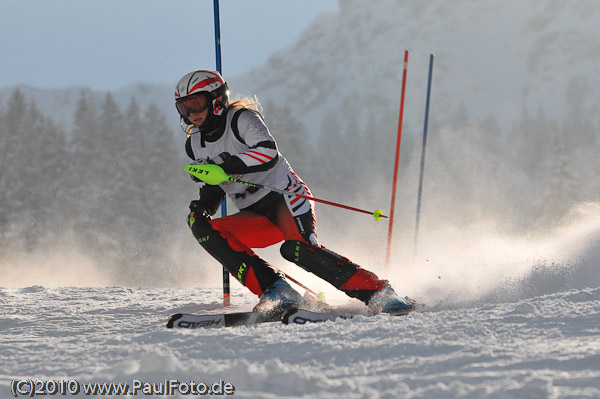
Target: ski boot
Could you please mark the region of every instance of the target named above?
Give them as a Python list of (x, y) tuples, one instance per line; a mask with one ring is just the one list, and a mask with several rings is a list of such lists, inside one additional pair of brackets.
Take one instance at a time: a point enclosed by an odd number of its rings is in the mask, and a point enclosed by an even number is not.
[(303, 305), (308, 301), (299, 293), (291, 287), (287, 281), (282, 278), (278, 280), (265, 290), (260, 298), (259, 303), (255, 306), (253, 310), (261, 313), (270, 317), (276, 317), (291, 307), (298, 307)]
[(398, 296), (398, 295), (389, 284), (386, 284), (383, 289), (375, 293), (368, 302), (369, 312), (371, 314), (386, 313), (393, 315), (403, 315), (408, 313), (415, 308), (414, 307), (413, 303), (405, 299)]

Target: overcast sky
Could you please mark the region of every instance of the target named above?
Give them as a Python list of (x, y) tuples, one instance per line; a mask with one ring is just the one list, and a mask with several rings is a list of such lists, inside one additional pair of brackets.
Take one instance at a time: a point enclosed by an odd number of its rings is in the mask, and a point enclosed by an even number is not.
[[(215, 68), (213, 0), (0, 0), (0, 52), (2, 60), (0, 64), (0, 87), (24, 84), (45, 88), (59, 88), (77, 86), (89, 86), (99, 89), (114, 90), (129, 84), (141, 82), (175, 84), (181, 75), (198, 68)], [(275, 51), (289, 45), (319, 14), (338, 11), (338, 0), (220, 0), (223, 73), (226, 77), (243, 73), (252, 67), (260, 65)]]

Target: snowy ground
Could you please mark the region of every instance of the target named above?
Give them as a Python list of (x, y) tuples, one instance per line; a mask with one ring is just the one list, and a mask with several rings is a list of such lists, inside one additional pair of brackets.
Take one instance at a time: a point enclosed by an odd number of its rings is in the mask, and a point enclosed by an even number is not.
[[(421, 250), (428, 258), (417, 267), (401, 273), (403, 279), (393, 282), (400, 292), (417, 297), (429, 305), (426, 310), (403, 317), (376, 316), (301, 326), (268, 325), (214, 330), (169, 330), (164, 326), (169, 315), (179, 312), (219, 312), (220, 292), (218, 288), (45, 287), (40, 285), (11, 287), (4, 273), (6, 287), (0, 289), (0, 399), (12, 397), (13, 379), (49, 380), (85, 383), (105, 382), (158, 384), (166, 380), (212, 384), (221, 381), (236, 388), (232, 397), (249, 398), (552, 398), (600, 398), (600, 208), (589, 212), (547, 236), (504, 238), (482, 230), (456, 232), (422, 241)], [(231, 311), (251, 309), (257, 299), (234, 284)], [(46, 279), (53, 274), (32, 269)], [(138, 391), (134, 397), (144, 397), (143, 391)], [(28, 269), (19, 267), (22, 276)], [(455, 240), (460, 235), (463, 245)]]
[[(0, 398), (10, 398), (10, 381), (15, 378), (78, 380), (82, 382), (161, 382), (167, 379), (212, 383), (222, 380), (235, 386), (233, 397), (260, 398), (600, 398), (600, 288), (572, 290), (514, 302), (428, 311), (404, 317), (360, 317), (351, 321), (300, 326), (271, 325), (215, 330), (174, 331), (164, 328), (165, 319), (176, 310), (197, 311), (216, 308), (216, 302), (199, 305), (203, 298), (218, 298), (218, 290), (192, 290), (109, 288), (63, 288), (51, 289), (36, 286), (20, 289), (1, 289), (0, 343), (2, 362), (0, 369)], [(255, 299), (240, 294), (233, 297), (235, 308), (249, 308)]]

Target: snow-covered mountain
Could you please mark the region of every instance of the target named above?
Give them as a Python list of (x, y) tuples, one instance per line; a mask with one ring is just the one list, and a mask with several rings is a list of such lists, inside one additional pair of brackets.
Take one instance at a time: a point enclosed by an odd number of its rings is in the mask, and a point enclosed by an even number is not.
[(558, 1), (511, 0), (502, 2), (473, 0), (412, 2), (388, 0), (370, 2), (356, 1), (340, 1), (340, 13), (319, 18), (292, 46), (275, 53), (263, 68), (258, 68), (242, 78), (242, 86), (251, 88), (260, 95), (297, 106), (297, 116), (312, 126), (320, 127), (320, 121), (325, 115), (354, 114), (355, 119), (368, 120), (371, 113), (377, 112), (391, 103), (394, 110), (399, 104), (404, 49), (409, 51), (407, 90), (407, 120), (422, 125), (429, 53), (435, 54), (434, 79), (431, 120), (441, 121), (464, 104), (469, 115), (479, 120), (493, 114), (506, 129), (520, 117), (523, 109), (535, 113), (541, 106), (547, 114), (557, 118), (563, 115), (568, 102), (576, 98), (587, 107), (596, 107), (599, 102), (593, 90), (600, 82), (596, 71), (600, 65), (600, 28), (597, 23), (600, 13), (600, 6), (592, 0), (562, 2)]
[[(594, 0), (569, 1), (545, 0), (508, 1), (476, 0), (411, 2), (390, 0), (369, 1), (340, 0), (340, 11), (320, 16), (291, 46), (275, 52), (264, 65), (242, 76), (227, 76), (233, 92), (257, 94), (261, 100), (290, 105), (295, 116), (306, 125), (313, 135), (325, 134), (322, 120), (333, 115), (340, 119), (350, 116), (366, 125), (370, 115), (385, 111), (398, 113), (404, 50), (409, 50), (406, 120), (415, 127), (407, 132), (417, 134), (422, 124), (429, 54), (436, 54), (431, 115), (432, 122), (443, 123), (463, 105), (470, 116), (478, 120), (494, 115), (502, 127), (509, 128), (519, 119), (524, 109), (535, 114), (541, 107), (547, 115), (560, 119), (569, 106), (580, 105), (589, 110), (596, 110), (600, 103), (593, 88), (600, 83), (596, 71), (600, 65), (600, 28), (596, 22), (600, 16), (600, 8)], [(68, 125), (81, 89), (47, 90), (25, 88), (25, 92), (38, 101), (41, 109)], [(154, 101), (176, 122), (176, 114), (172, 105), (172, 88), (167, 85), (137, 84), (113, 93), (124, 108), (134, 94), (142, 104)], [(12, 87), (0, 90), (0, 98), (6, 98)], [(103, 96), (103, 92), (91, 91), (91, 95)]]

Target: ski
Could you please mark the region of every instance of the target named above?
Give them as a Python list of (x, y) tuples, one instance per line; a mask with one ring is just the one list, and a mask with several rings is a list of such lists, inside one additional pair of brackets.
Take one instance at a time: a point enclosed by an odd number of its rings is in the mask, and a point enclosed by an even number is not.
[[(272, 322), (281, 322), (284, 313), (286, 309), (274, 308), (266, 312), (250, 311), (226, 313), (188, 314), (178, 313), (171, 316), (166, 323), (167, 328), (183, 328), (187, 329), (210, 328), (236, 327), (241, 326), (250, 326)], [(312, 310), (324, 312), (330, 310), (327, 304), (323, 301), (314, 299), (310, 304)]]
[[(226, 313), (203, 314), (199, 315), (178, 313), (171, 316), (166, 323), (167, 328), (182, 328), (187, 329), (210, 328), (220, 328), (246, 326), (253, 326), (264, 323), (277, 322), (281, 321), (284, 325), (314, 323), (339, 320), (344, 319), (351, 319), (358, 315), (370, 317), (374, 315), (345, 313), (341, 311), (337, 313), (332, 309), (321, 304), (319, 309), (307, 310), (293, 307), (283, 311), (271, 312), (266, 314), (254, 311)], [(402, 310), (394, 314), (384, 313), (393, 316), (401, 316), (409, 313), (422, 306), (411, 300), (413, 306)]]
[[(347, 319), (351, 319), (358, 315), (369, 317), (377, 315), (375, 314), (360, 314), (325, 312), (317, 312), (301, 309), (291, 308), (283, 313), (282, 322), (287, 325), (292, 324), (318, 323), (320, 322), (340, 320)], [(418, 306), (413, 301), (413, 306), (394, 313), (382, 313), (392, 316), (402, 316), (406, 315), (420, 307), (423, 305)]]
[(221, 328), (226, 327), (249, 326), (270, 322), (281, 321), (281, 314), (266, 315), (258, 312), (249, 311), (247, 312), (226, 313), (214, 314), (205, 314), (201, 315), (185, 314), (180, 313), (172, 315), (168, 320), (166, 324), (167, 328), (183, 328), (187, 329), (208, 328)]
[(350, 314), (347, 315), (330, 313), (314, 312), (306, 310), (301, 309), (291, 308), (286, 311), (283, 316), (282, 319), (283, 324), (289, 325), (290, 324), (298, 324), (315, 323), (328, 321), (332, 321), (340, 319), (350, 319), (355, 316)]

